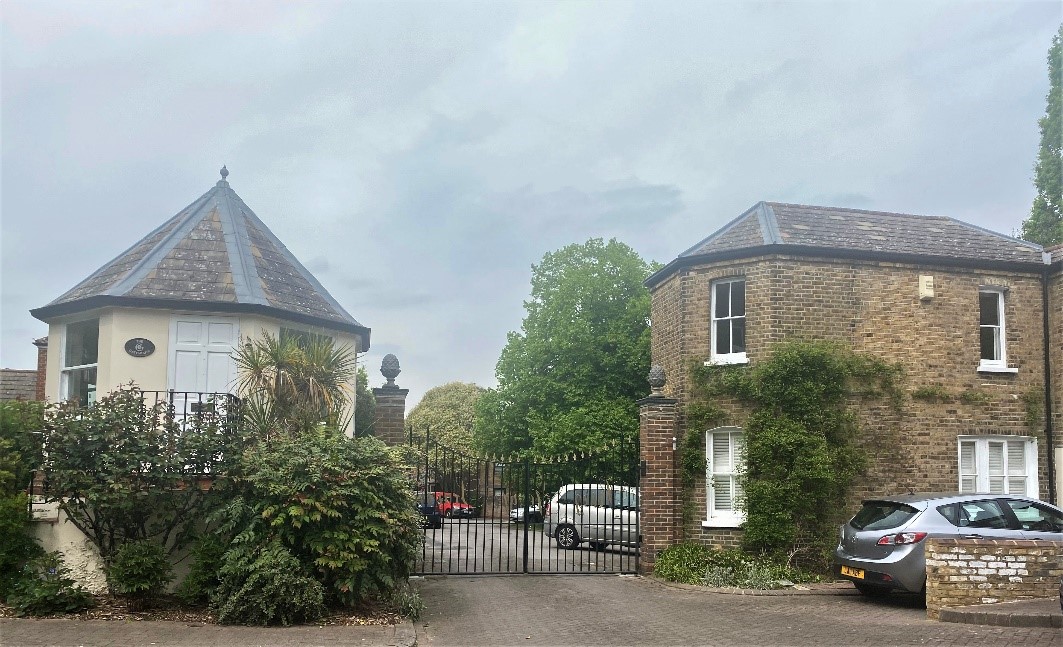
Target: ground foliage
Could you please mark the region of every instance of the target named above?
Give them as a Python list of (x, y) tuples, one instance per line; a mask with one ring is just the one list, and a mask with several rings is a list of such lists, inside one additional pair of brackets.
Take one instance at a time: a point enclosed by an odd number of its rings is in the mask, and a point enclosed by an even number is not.
[(690, 432), (684, 441), (680, 465), (684, 484), (691, 484), (705, 470), (703, 441), (704, 431), (728, 418), (710, 402), (713, 398), (730, 396), (745, 405), (746, 419), (731, 421), (744, 429), (744, 465), (738, 477), (744, 493), (739, 502), (745, 513), (743, 549), (789, 560), (796, 550), (806, 550), (815, 562), (834, 543), (837, 512), (843, 507), (849, 485), (866, 464), (866, 455), (859, 445), (857, 417), (850, 405), (862, 398), (888, 398), (898, 407), (904, 397), (899, 385), (902, 369), (833, 342), (796, 340), (777, 345), (768, 359), (747, 367), (695, 366), (692, 370), (694, 408)]
[(654, 575), (669, 581), (720, 588), (764, 589), (779, 589), (795, 583), (819, 581), (815, 575), (763, 556), (757, 557), (735, 550), (722, 550), (701, 544), (688, 542), (671, 546), (658, 554), (654, 568)]
[(526, 314), (520, 332), (511, 332), (496, 366), (497, 389), (486, 392), (478, 402), (474, 434), (479, 449), (493, 455), (544, 458), (575, 453), (598, 454), (623, 438), (633, 448), (638, 432), (637, 400), (648, 394), (650, 297), (642, 282), (657, 266), (642, 260), (630, 247), (616, 240), (593, 239), (583, 244), (573, 244), (548, 254), (532, 270), (531, 296), (525, 303)]
[(80, 612), (94, 605), (94, 597), (74, 581), (59, 552), (52, 552), (39, 555), (29, 560), (23, 567), (21, 576), (6, 596), (5, 601), (14, 611), (14, 615), (21, 616), (25, 615), (40, 616)]
[(106, 579), (111, 592), (128, 598), (133, 606), (146, 605), (163, 593), (166, 587), (173, 579), (173, 570), (167, 555), (160, 544), (144, 540), (125, 542), (119, 547), (106, 566)]
[(1046, 100), (1045, 114), (1038, 120), (1041, 136), (1034, 178), (1037, 194), (1032, 205), (1030, 217), (1022, 223), (1022, 236), (1026, 239), (1047, 246), (1063, 243), (1063, 24), (1054, 36), (1047, 56), (1050, 88)]

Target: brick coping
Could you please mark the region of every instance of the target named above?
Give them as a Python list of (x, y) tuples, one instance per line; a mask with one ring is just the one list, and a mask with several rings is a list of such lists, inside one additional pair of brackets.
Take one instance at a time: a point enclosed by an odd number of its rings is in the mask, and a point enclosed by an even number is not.
[(836, 596), (857, 596), (861, 595), (850, 582), (844, 581), (804, 584), (800, 584), (782, 589), (744, 589), (731, 587), (721, 588), (687, 584), (668, 581), (653, 575), (649, 575), (644, 579), (671, 588), (717, 594), (754, 596), (777, 597), (805, 595)]

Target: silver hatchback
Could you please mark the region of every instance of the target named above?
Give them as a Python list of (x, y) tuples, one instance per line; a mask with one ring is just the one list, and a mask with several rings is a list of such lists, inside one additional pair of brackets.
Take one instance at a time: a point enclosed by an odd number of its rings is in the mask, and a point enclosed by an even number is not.
[(868, 595), (879, 595), (894, 590), (919, 593), (925, 591), (926, 571), (924, 546), (927, 537), (954, 537), (1000, 539), (1063, 539), (1063, 510), (1035, 499), (1009, 495), (952, 493), (892, 496), (864, 501), (861, 510), (847, 523), (842, 525), (834, 559), (836, 575), (853, 582), (857, 589)]
[(620, 485), (594, 484), (569, 484), (561, 487), (546, 505), (544, 532), (555, 540), (562, 549), (574, 549), (584, 542), (597, 547), (616, 545), (636, 547), (640, 544), (638, 509), (638, 488)]

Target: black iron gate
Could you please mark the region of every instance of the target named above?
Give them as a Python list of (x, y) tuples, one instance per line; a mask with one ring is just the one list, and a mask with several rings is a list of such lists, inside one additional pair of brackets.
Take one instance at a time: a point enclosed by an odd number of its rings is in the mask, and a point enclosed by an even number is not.
[(637, 573), (640, 541), (638, 502), (638, 444), (622, 442), (594, 455), (573, 455), (546, 461), (503, 460), (480, 457), (435, 443), (429, 432), (417, 433), (411, 430), (409, 440), (418, 462), (415, 472), (419, 502), (435, 503), (439, 518), (429, 515), (425, 517), (424, 543), (414, 570), (417, 574), (589, 573)]

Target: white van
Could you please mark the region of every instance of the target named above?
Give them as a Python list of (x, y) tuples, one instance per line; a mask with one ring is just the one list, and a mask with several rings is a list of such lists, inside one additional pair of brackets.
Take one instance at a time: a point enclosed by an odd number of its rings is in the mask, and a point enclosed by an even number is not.
[(571, 484), (562, 486), (546, 505), (544, 530), (548, 536), (556, 539), (558, 545), (565, 549), (573, 549), (583, 542), (599, 547), (610, 545), (621, 545), (637, 547), (640, 542), (638, 508), (638, 489), (631, 486), (599, 484)]

